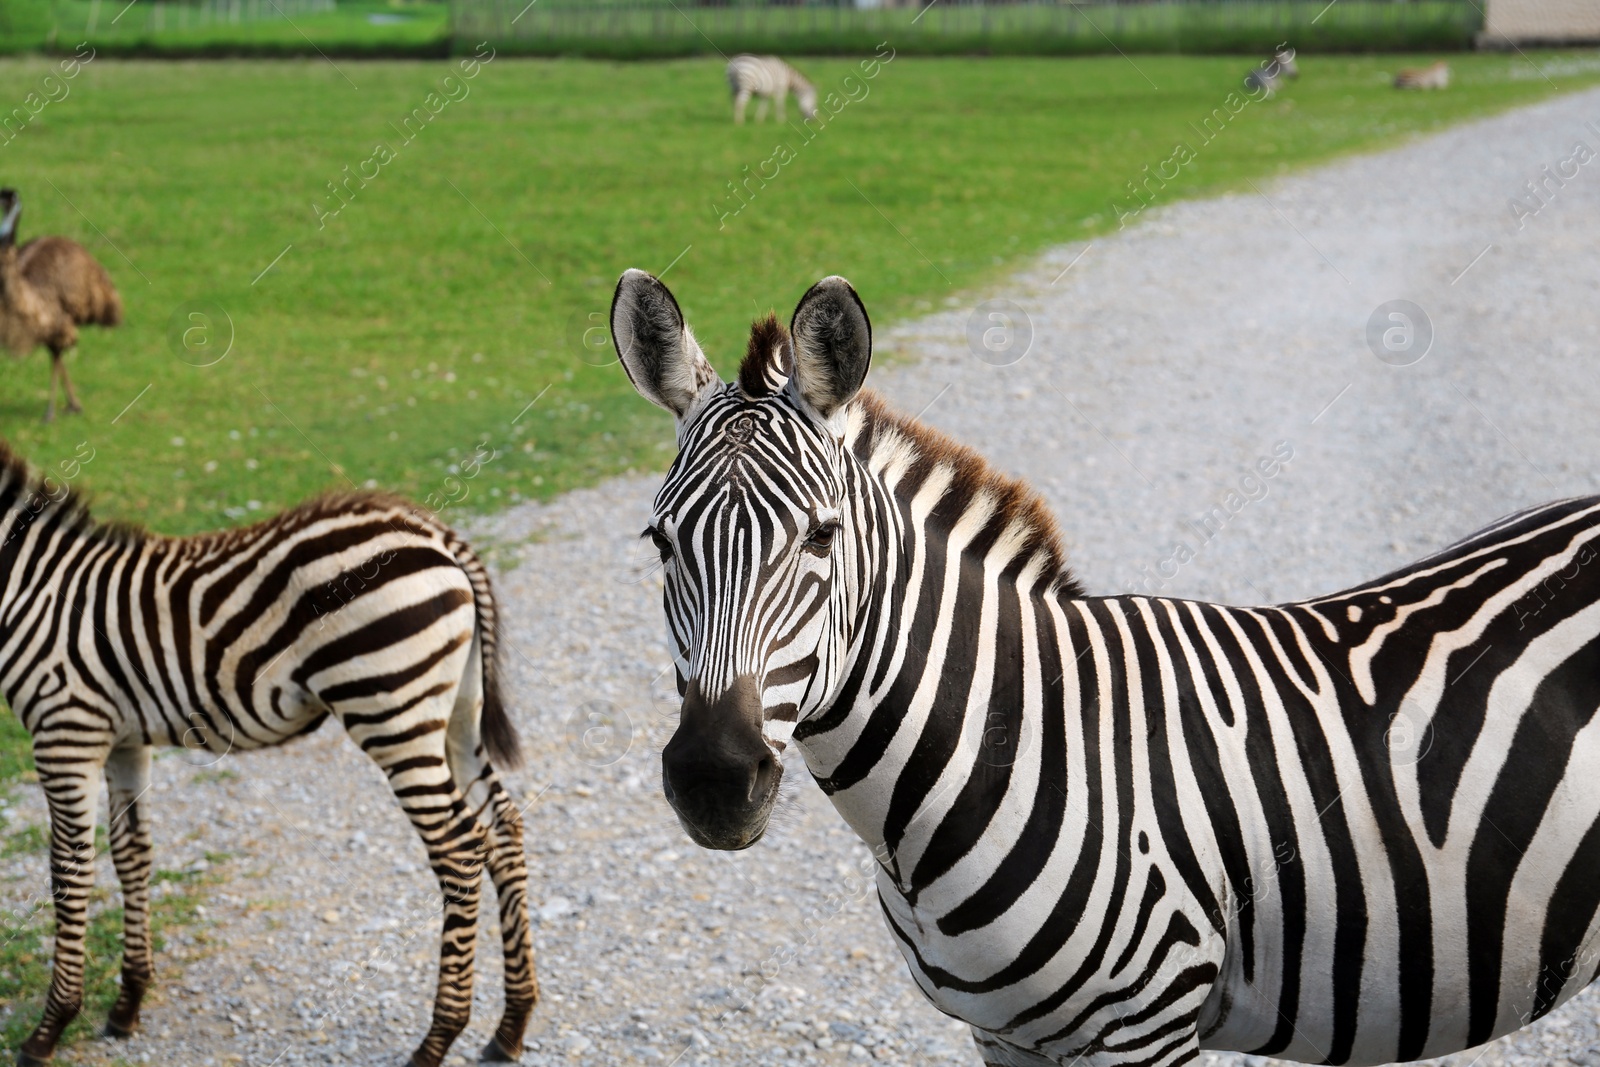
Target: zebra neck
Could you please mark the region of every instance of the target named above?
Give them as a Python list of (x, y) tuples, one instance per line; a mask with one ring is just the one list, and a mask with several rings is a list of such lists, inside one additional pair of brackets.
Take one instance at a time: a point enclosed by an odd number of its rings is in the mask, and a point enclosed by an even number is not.
[(16, 660), (18, 643), (26, 643), (48, 613), (59, 611), (60, 590), (79, 567), (93, 538), (87, 535), (93, 523), (76, 498), (53, 499), (33, 485), (13, 483), (0, 488), (0, 678), (4, 678)]
[(1068, 639), (1067, 600), (1056, 563), (1009, 514), (955, 496), (935, 471), (927, 477), (894, 479), (870, 474), (854, 503), (860, 509), (859, 614), (851, 642), (848, 678), (828, 711), (802, 722), (795, 733), (815, 778), (909, 899), (972, 852), (990, 822), (1047, 779), (1065, 804), (1065, 771), (1042, 766), (1041, 753), (1059, 754), (1062, 748), (1038, 743), (1047, 722), (1059, 734), (1064, 728), (1063, 648)]

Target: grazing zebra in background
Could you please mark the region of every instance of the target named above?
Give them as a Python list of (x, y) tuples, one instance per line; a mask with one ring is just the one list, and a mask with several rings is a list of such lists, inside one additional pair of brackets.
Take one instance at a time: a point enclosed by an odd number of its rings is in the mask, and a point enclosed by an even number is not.
[(1446, 61), (1441, 60), (1423, 68), (1411, 68), (1399, 70), (1394, 80), (1394, 87), (1398, 89), (1414, 89), (1423, 90), (1444, 89), (1448, 87), (1450, 78), (1450, 69)]
[(746, 107), (752, 95), (759, 97), (756, 113), (756, 122), (763, 121), (768, 100), (774, 101), (776, 121), (784, 122), (786, 98), (790, 92), (794, 93), (804, 119), (812, 119), (817, 111), (817, 90), (799, 71), (777, 57), (739, 54), (728, 61), (727, 76), (734, 101), (734, 121), (742, 125)]
[(1479, 1044), (1542, 1016), (1591, 981), (1600, 963), (1600, 496), (1522, 512), (1400, 571), (1338, 595), (1273, 607), (1240, 608), (1141, 596), (1088, 597), (1068, 571), (1053, 522), (1038, 496), (966, 449), (861, 391), (870, 358), (871, 324), (854, 290), (840, 277), (818, 282), (798, 304), (789, 335), (774, 319), (756, 326), (737, 382), (719, 382), (664, 286), (631, 270), (616, 290), (611, 334), (637, 391), (675, 414), (680, 451), (655, 501), (648, 531), (663, 561), (665, 610), (683, 698), (679, 727), (663, 752), (664, 791), (689, 836), (706, 848), (746, 848), (765, 832), (789, 743), (877, 859), (881, 908), (916, 981), (939, 1009), (968, 1022), (989, 1065), (1168, 1065), (1195, 1061), (1202, 1046), (1327, 1063), (1371, 1064), (1433, 1056)]
[(20, 1064), (45, 1063), (82, 1002), (85, 924), (92, 880), (98, 775), (104, 770), (109, 792), (110, 844), (126, 905), (122, 986), (106, 1028), (111, 1036), (128, 1036), (138, 1027), (140, 1002), (152, 975), (148, 883), (152, 864), (147, 802), (153, 745), (180, 745), (221, 755), (276, 744), (313, 731), (332, 714), (382, 769), (424, 843), (445, 897), (440, 972), (431, 1028), (410, 1062), (417, 1067), (435, 1067), (470, 1018), (481, 868), (487, 865), (498, 897), (505, 960), (506, 1009), (484, 1058), (515, 1059), (536, 995), (520, 815), (494, 772), (518, 761), (518, 740), (498, 691), (496, 606), (484, 567), (466, 544), (435, 518), (401, 499), (375, 494), (329, 495), (247, 528), (186, 538), (168, 538), (94, 521), (80, 499), (60, 486), (31, 476), (24, 462), (0, 443), (0, 689), (33, 738), (34, 762), (52, 816), (51, 869), (57, 921), (54, 974), (42, 1020), (20, 1049)]
[(1284, 78), (1297, 79), (1300, 74), (1295, 59), (1295, 50), (1285, 45), (1280, 46), (1271, 59), (1263, 62), (1245, 76), (1245, 87), (1251, 90), (1263, 90), (1268, 96), (1277, 89)]

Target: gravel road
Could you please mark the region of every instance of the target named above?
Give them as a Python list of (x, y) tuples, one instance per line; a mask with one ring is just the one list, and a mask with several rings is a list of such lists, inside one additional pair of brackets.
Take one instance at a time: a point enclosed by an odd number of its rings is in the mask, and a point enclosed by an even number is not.
[[(1582, 168), (1519, 230), (1507, 200), (1594, 135), (1600, 91), (1570, 96), (1221, 198), (1154, 208), (1119, 236), (1057, 250), (989, 291), (950, 296), (946, 309), (882, 334), (875, 386), (1039, 486), (1057, 512), (1082, 578), (1093, 592), (1143, 590), (1239, 602), (1291, 599), (1370, 578), (1523, 505), (1600, 488), (1600, 379), (1593, 353), (1600, 302), (1600, 176)], [(544, 992), (525, 1064), (977, 1063), (964, 1030), (926, 1005), (911, 985), (869, 896), (866, 853), (800, 772), (788, 775), (782, 812), (764, 843), (740, 855), (703, 853), (683, 838), (659, 793), (658, 754), (674, 720), (655, 576), (637, 539), (656, 478), (635, 477), (464, 524), (495, 566), (509, 622), (515, 706), (532, 759), (510, 779), (526, 810)], [(288, 747), (201, 768), (182, 752), (158, 759), (153, 817), (160, 866), (215, 876), (203, 921), (171, 938), (145, 1014), (147, 1033), (126, 1043), (86, 1042), (62, 1054), (65, 1063), (194, 1065), (399, 1064), (424, 1030), (436, 947), (435, 889), (420, 847), (375, 768), (335, 729)], [(1450, 1063), (1600, 1063), (1597, 998), (1590, 993), (1531, 1029)], [(1397, 298), (1416, 303), (1432, 323), (1431, 347), (1373, 354), (1365, 335), (1375, 308)], [(1294, 458), (1203, 545), (1190, 523), (1225, 501), (1258, 460), (1286, 442)], [(497, 1016), (499, 948), (484, 934), (478, 1016), (452, 1063), (476, 1053)], [(43, 855), (0, 858), (0, 907), (19, 909), (46, 885)], [(1028, 332), (968, 343), (976, 303), (1005, 299), (1021, 310)], [(44, 822), (37, 789), (15, 790), (11, 823)], [(1171, 561), (1180, 540), (1199, 550), (1184, 566)]]

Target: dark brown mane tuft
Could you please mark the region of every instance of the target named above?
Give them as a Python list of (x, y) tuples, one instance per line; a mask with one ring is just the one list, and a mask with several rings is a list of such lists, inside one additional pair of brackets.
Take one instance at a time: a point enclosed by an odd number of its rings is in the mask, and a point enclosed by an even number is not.
[(1037, 491), (1025, 482), (998, 471), (977, 452), (940, 431), (892, 410), (872, 389), (862, 389), (855, 402), (865, 417), (865, 439), (869, 450), (903, 444), (914, 450), (913, 469), (926, 473), (937, 467), (948, 468), (952, 477), (946, 499), (967, 500), (986, 493), (994, 502), (996, 520), (1006, 524), (1016, 524), (1024, 530), (1028, 549), (1045, 554), (1049, 571), (1055, 575), (1055, 588), (1068, 597), (1083, 597), (1087, 592), (1070, 569), (1055, 518)]
[(443, 525), (428, 509), (390, 492), (362, 490), (327, 490), (286, 509), (245, 526), (205, 532), (180, 538), (153, 533), (140, 524), (123, 521), (102, 521), (94, 519), (84, 495), (47, 472), (37, 472), (4, 441), (0, 439), (0, 514), (11, 508), (24, 508), (38, 516), (64, 513), (67, 523), (85, 537), (121, 543), (151, 539), (206, 545), (236, 539), (264, 526), (295, 527), (329, 516), (365, 510), (400, 509), (409, 516), (402, 524), (422, 526)]
[(780, 389), (790, 374), (793, 364), (793, 346), (787, 330), (779, 321), (775, 314), (769, 312), (768, 317), (753, 322), (746, 353), (740, 365), (738, 380), (741, 390), (748, 399), (760, 399), (771, 395)]
[(36, 473), (24, 458), (13, 451), (7, 442), (0, 440), (0, 513), (9, 508), (24, 507), (35, 514), (65, 514), (74, 525), (99, 529), (112, 536), (133, 536), (143, 532), (126, 524), (96, 524), (90, 515), (87, 503), (78, 491), (47, 473)]

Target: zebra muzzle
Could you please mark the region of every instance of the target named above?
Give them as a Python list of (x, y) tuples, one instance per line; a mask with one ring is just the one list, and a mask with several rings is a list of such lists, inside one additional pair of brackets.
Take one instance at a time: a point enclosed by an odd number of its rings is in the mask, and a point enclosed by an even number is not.
[(778, 789), (783, 767), (763, 737), (763, 706), (759, 687), (753, 677), (742, 677), (709, 700), (696, 679), (691, 681), (685, 693), (679, 726), (662, 753), (664, 794), (690, 837), (703, 847), (734, 851), (751, 846), (763, 835)]

